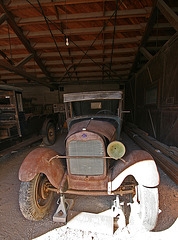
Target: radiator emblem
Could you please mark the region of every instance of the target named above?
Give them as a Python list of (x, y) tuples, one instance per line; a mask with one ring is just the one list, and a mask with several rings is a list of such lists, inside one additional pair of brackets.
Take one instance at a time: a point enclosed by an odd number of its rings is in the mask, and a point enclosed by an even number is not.
[(82, 137), (85, 138), (88, 136), (86, 134), (82, 134)]

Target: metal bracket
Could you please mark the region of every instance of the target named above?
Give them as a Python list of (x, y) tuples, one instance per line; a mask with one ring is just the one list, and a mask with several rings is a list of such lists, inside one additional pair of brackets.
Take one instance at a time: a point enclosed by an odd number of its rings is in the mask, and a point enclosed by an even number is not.
[(72, 199), (65, 199), (65, 197), (62, 193), (60, 196), (60, 202), (58, 207), (54, 215), (53, 216), (53, 221), (56, 222), (66, 223), (67, 221), (67, 216), (68, 210), (72, 207), (74, 200)]

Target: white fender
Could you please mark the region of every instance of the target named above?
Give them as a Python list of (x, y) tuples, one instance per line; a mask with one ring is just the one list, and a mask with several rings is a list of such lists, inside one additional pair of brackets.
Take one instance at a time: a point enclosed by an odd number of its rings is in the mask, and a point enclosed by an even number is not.
[(136, 163), (132, 165), (119, 174), (113, 181), (108, 182), (108, 194), (111, 194), (111, 192), (116, 190), (122, 183), (125, 178), (130, 175), (131, 175), (135, 178), (138, 183), (144, 186), (149, 187), (155, 187), (159, 185), (159, 180), (160, 182), (159, 175), (156, 164), (155, 164), (154, 160), (145, 160)]

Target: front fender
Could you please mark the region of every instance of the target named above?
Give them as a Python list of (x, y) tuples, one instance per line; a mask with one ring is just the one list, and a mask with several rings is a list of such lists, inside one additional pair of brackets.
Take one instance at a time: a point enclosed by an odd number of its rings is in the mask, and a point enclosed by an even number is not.
[(132, 175), (138, 183), (144, 186), (149, 187), (155, 187), (159, 185), (159, 174), (155, 162), (150, 154), (142, 150), (136, 150), (132, 152), (125, 158), (126, 163), (119, 161), (114, 168), (111, 180), (108, 184), (108, 192), (115, 191), (122, 183), (127, 176)]
[(51, 149), (47, 148), (37, 148), (28, 154), (26, 158), (24, 160), (19, 170), (19, 180), (22, 181), (30, 181), (39, 173), (44, 173), (47, 177), (50, 182), (54, 187), (59, 188), (59, 186), (61, 182), (64, 175), (64, 167), (61, 159), (55, 158), (55, 156), (59, 154), (58, 153)]

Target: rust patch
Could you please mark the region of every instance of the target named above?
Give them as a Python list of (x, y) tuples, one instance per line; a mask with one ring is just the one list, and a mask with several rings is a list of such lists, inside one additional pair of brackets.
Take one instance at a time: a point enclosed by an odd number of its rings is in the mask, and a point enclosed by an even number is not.
[[(64, 173), (64, 167), (61, 159), (55, 158), (56, 155), (57, 157), (57, 152), (51, 149), (45, 148), (37, 148), (28, 154), (26, 158), (24, 160), (20, 168), (19, 173), (19, 180), (24, 181), (30, 181), (34, 178), (36, 174), (40, 173), (44, 173), (47, 177), (52, 185), (57, 188), (59, 188), (59, 186), (62, 180)], [(51, 157), (53, 159), (50, 161)]]
[(115, 134), (116, 130), (114, 126), (111, 123), (103, 121), (95, 120), (85, 120), (74, 124), (71, 128), (66, 138), (67, 139), (72, 135), (78, 132), (84, 131), (82, 130), (85, 129), (86, 131), (93, 132), (106, 137), (110, 142), (111, 140)]

